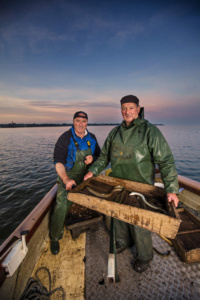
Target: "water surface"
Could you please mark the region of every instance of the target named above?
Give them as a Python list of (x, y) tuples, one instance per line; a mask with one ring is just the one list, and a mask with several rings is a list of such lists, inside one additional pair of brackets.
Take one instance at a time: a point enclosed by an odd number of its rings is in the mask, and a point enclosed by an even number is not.
[[(56, 174), (53, 163), (53, 154), (54, 146), (59, 136), (70, 127), (40, 127), (38, 128), (8, 128), (4, 129), (0, 128), (0, 221), (0, 245), (30, 212), (53, 186), (56, 180)], [(195, 180), (200, 181), (200, 151), (199, 126), (159, 126), (159, 128), (167, 140), (172, 150), (175, 159), (177, 170), (179, 174)], [(95, 134), (99, 142), (101, 148), (104, 141), (113, 126), (89, 126), (88, 129)]]

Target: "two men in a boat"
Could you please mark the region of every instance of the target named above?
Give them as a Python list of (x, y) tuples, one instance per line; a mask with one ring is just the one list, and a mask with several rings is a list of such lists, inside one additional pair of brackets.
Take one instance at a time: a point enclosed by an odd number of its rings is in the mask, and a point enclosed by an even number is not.
[[(176, 207), (179, 201), (177, 195), (179, 191), (178, 184), (178, 179), (173, 156), (168, 144), (159, 129), (144, 119), (144, 109), (140, 107), (138, 97), (131, 95), (121, 98), (121, 112), (124, 120), (121, 125), (111, 130), (103, 146), (100, 156), (89, 169), (89, 172), (85, 175), (84, 179), (92, 178), (90, 177), (99, 175), (107, 166), (111, 161), (111, 171), (110, 176), (124, 179), (153, 185), (155, 178), (155, 165), (156, 163), (159, 167), (167, 195), (168, 202), (174, 201)], [(149, 264), (153, 257), (153, 252), (151, 232), (138, 227), (115, 219), (114, 221), (116, 236), (116, 243), (117, 253), (122, 252), (127, 247), (135, 245), (137, 252), (137, 258), (133, 265), (133, 269), (140, 273), (144, 271), (148, 268)]]
[(72, 128), (71, 128), (60, 136), (55, 146), (54, 153), (54, 160), (55, 166), (58, 176), (57, 180), (58, 188), (57, 192), (56, 205), (52, 214), (50, 224), (50, 246), (52, 254), (56, 255), (59, 251), (59, 239), (61, 239), (63, 234), (65, 219), (72, 202), (67, 199), (67, 195), (74, 185), (80, 184), (83, 180), (84, 175), (86, 174), (89, 166), (96, 160), (100, 153), (100, 149), (96, 137), (86, 129), (88, 121), (88, 117), (86, 113), (78, 110), (74, 115)]

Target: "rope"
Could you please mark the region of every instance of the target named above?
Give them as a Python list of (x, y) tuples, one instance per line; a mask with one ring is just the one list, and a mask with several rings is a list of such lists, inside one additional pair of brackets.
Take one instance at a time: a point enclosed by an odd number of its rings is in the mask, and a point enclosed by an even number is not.
[[(49, 271), (46, 267), (42, 267), (38, 269), (35, 274), (36, 279), (32, 278), (34, 277), (29, 278), (24, 291), (21, 297), (20, 296), (20, 300), (49, 300), (53, 294), (57, 292), (57, 291), (61, 291), (62, 293), (62, 300), (66, 299), (65, 298), (65, 293), (63, 288), (61, 287), (57, 288), (52, 291), (51, 290), (51, 275)], [(43, 269), (48, 273), (49, 283), (49, 290), (45, 287), (42, 284), (38, 276), (38, 272)]]

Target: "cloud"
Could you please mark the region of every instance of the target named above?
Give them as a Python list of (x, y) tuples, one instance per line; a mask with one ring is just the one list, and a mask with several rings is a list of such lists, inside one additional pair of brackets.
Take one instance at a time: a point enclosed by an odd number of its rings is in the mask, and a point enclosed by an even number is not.
[[(111, 123), (116, 122), (121, 122), (120, 102), (119, 101), (121, 97), (129, 93), (129, 91), (120, 89), (110, 90), (98, 94), (94, 91), (73, 89), (69, 90), (65, 89), (31, 89), (26, 88), (21, 90), (23, 98), (17, 90), (18, 96), (0, 96), (0, 108), (1, 106), (0, 117), (1, 123), (7, 123), (12, 121), (20, 123), (32, 123), (37, 122), (41, 123), (48, 122), (55, 122), (60, 123), (71, 122), (73, 114), (79, 110), (84, 110), (89, 114), (89, 118), (91, 123), (107, 122)], [(159, 94), (159, 92), (147, 92), (141, 91), (135, 94), (140, 98), (141, 106), (145, 106), (145, 116), (151, 123), (177, 124), (192, 123), (199, 123), (200, 115), (200, 102), (198, 96), (193, 95), (189, 96), (179, 96), (177, 95), (173, 97), (169, 94)]]
[[(12, 87), (12, 92), (14, 89), (16, 96), (11, 92), (10, 95), (1, 95), (0, 100), (0, 105), (1, 109), (0, 114), (1, 123), (7, 123), (12, 121), (20, 123), (26, 122), (30, 123), (31, 122), (70, 122), (75, 111), (80, 110), (85, 110), (91, 115), (90, 122), (118, 122), (121, 118), (119, 101), (115, 100), (119, 98), (112, 95), (112, 90), (98, 95), (95, 91), (88, 90), (68, 89), (36, 89), (24, 87), (25, 88)], [(5, 85), (4, 88), (6, 90)]]
[(79, 106), (80, 108), (89, 107), (102, 108), (100, 107), (114, 108), (119, 107), (119, 104), (118, 104), (111, 102), (93, 102), (85, 100), (72, 101), (67, 101), (66, 104), (63, 104), (63, 101), (43, 101), (37, 100), (39, 101), (29, 101), (28, 104), (33, 107), (39, 107), (52, 108), (59, 109), (75, 107)]

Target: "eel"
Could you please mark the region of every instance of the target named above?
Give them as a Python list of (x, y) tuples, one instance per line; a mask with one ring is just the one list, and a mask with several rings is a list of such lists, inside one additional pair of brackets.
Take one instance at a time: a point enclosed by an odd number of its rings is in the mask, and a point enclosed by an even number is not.
[[(118, 186), (114, 186), (110, 193), (104, 193), (98, 192), (94, 190), (90, 187), (87, 186), (87, 190), (92, 194), (100, 198), (108, 198), (113, 195), (113, 193), (118, 191), (122, 191), (124, 188), (123, 186), (117, 185)], [(156, 206), (149, 203), (142, 194), (136, 192), (132, 192), (128, 195), (130, 196), (135, 195), (135, 196), (139, 196), (146, 205), (147, 206), (155, 210), (157, 210), (163, 212), (165, 214), (167, 214), (165, 210), (161, 208)]]
[(158, 250), (154, 247), (153, 246), (153, 250), (160, 256), (164, 258), (166, 258), (170, 255), (171, 251), (169, 249), (167, 252), (163, 253)]
[(142, 194), (136, 192), (132, 192), (128, 195), (131, 196), (137, 196), (141, 197), (141, 198), (146, 205), (151, 208), (155, 210), (158, 210), (164, 213), (165, 214), (167, 214), (167, 212), (163, 209), (154, 205), (150, 204), (145, 198)]
[(87, 186), (87, 190), (92, 194), (100, 198), (108, 198), (113, 195), (113, 193), (118, 191), (122, 191), (124, 188), (123, 186), (117, 185), (118, 186), (114, 186), (114, 187), (111, 191), (110, 193), (101, 193), (94, 190), (90, 187)]

